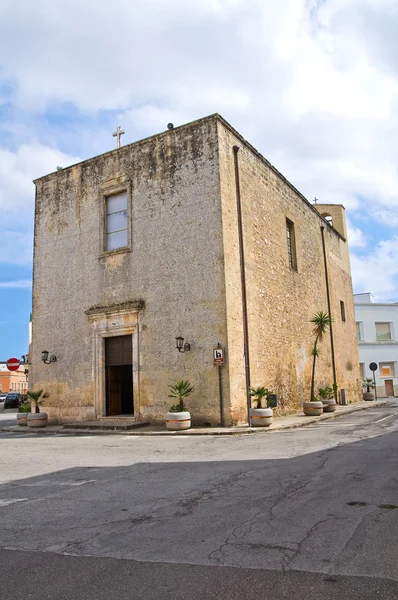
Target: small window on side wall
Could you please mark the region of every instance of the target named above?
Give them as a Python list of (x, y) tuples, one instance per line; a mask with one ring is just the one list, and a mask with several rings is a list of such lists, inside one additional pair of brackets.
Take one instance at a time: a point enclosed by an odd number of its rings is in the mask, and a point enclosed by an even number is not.
[(343, 301), (340, 301), (341, 318), (342, 322), (346, 322), (345, 305)]
[(297, 270), (296, 244), (295, 239), (295, 231), (293, 222), (286, 218), (286, 226), (287, 244), (289, 265), (292, 270)]
[(128, 246), (128, 215), (127, 192), (126, 191), (106, 197), (106, 222), (105, 233), (106, 237), (105, 244), (105, 250), (110, 251)]
[(363, 381), (365, 378), (365, 363), (359, 363), (360, 372), (360, 376)]

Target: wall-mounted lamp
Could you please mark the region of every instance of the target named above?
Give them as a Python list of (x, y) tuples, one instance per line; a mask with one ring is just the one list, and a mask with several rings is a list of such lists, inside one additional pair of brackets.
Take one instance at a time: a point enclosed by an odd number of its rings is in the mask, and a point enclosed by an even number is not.
[(184, 343), (184, 339), (182, 336), (178, 336), (177, 338), (176, 336), (176, 348), (177, 348), (179, 352), (185, 352), (190, 350), (191, 349), (191, 345), (187, 342)]
[(45, 364), (49, 364), (55, 362), (57, 360), (55, 355), (50, 355), (49, 357), (49, 352), (45, 350), (43, 351), (42, 352), (42, 360)]

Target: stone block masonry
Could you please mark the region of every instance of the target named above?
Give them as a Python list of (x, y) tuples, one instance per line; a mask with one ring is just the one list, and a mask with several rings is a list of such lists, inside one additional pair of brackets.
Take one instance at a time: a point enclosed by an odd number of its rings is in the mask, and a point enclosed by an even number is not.
[[(194, 423), (216, 425), (220, 422), (220, 402), (218, 368), (213, 365), (213, 350), (219, 342), (226, 350), (227, 363), (221, 370), (225, 424), (245, 422), (246, 410), (241, 290), (233, 146), (238, 144), (246, 270), (252, 385), (264, 384), (278, 392), (282, 413), (294, 412), (309, 392), (311, 329), (309, 321), (313, 313), (327, 308), (320, 229), (325, 220), (281, 175), (218, 115), (214, 115), (113, 151), (36, 180), (36, 195), (33, 296), (32, 385), (49, 391), (48, 410), (53, 423), (97, 418), (107, 413), (107, 388), (104, 349), (106, 337), (129, 335), (133, 337), (132, 380), (135, 418), (161, 423), (170, 404), (168, 385), (179, 379), (189, 379), (195, 390), (187, 402)], [(352, 401), (360, 398), (358, 365), (349, 260), (345, 237), (326, 223), (326, 236), (335, 327), (338, 381)], [(128, 193), (128, 245), (107, 253), (104, 243), (106, 198), (121, 191)], [(317, 384), (331, 383), (330, 350), (328, 338), (322, 344)], [(286, 217), (294, 224), (298, 270), (289, 267), (286, 234)], [(179, 354), (174, 345), (178, 334), (191, 343), (191, 351)], [(44, 348), (57, 355), (57, 362), (46, 366), (39, 359)], [(345, 324), (338, 321), (339, 300), (344, 300), (347, 318)]]

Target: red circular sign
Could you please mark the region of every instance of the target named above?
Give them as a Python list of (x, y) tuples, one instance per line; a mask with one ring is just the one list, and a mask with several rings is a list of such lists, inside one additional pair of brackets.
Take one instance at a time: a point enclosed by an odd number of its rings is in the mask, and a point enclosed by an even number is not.
[(9, 371), (17, 371), (20, 366), (20, 362), (18, 359), (14, 358), (10, 358), (9, 360), (8, 358), (6, 365)]

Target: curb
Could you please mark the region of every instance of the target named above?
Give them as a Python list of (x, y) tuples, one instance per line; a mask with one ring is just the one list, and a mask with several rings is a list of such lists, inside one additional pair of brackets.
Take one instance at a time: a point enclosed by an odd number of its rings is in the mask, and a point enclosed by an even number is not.
[(64, 429), (60, 425), (58, 430), (49, 430), (46, 428), (40, 428), (36, 429), (17, 426), (5, 428), (0, 428), (1, 432), (19, 433), (47, 435), (82, 436), (120, 435), (127, 436), (144, 436), (148, 437), (155, 436), (161, 437), (186, 436), (230, 436), (260, 434), (299, 428), (322, 421), (339, 417), (356, 412), (387, 405), (389, 400), (386, 400), (369, 402), (365, 405), (354, 405), (341, 411), (337, 410), (332, 413), (326, 413), (317, 417), (309, 417), (295, 423), (285, 424), (276, 424), (269, 427), (262, 427), (256, 428), (250, 427), (246, 427), (239, 429), (226, 428), (226, 430), (197, 430), (194, 429), (178, 431), (152, 431), (148, 432), (127, 430), (122, 431), (108, 430), (97, 431), (89, 429), (86, 430)]

